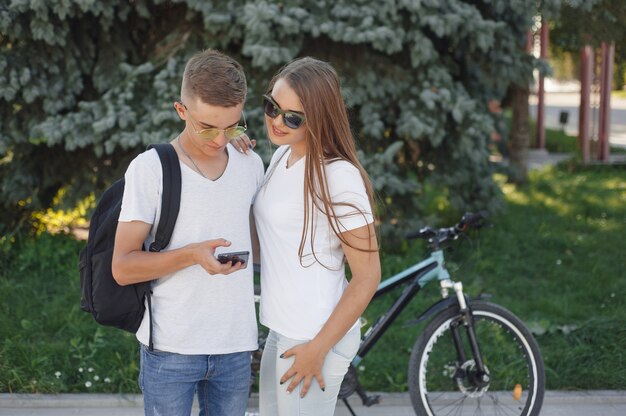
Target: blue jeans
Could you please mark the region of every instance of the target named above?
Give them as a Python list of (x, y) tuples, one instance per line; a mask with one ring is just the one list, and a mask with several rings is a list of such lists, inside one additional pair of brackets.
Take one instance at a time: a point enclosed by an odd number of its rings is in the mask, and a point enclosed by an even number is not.
[(184, 355), (156, 350), (150, 351), (145, 345), (141, 345), (141, 368), (139, 378), (139, 385), (143, 393), (145, 416), (187, 416), (191, 414), (194, 395), (197, 390), (201, 416), (243, 416), (246, 410), (249, 393), (251, 372), (250, 364), (251, 352), (242, 352), (219, 355)]

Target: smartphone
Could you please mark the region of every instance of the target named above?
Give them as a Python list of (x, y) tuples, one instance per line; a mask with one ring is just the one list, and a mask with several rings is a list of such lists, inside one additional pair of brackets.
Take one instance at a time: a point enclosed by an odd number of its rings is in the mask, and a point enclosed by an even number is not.
[(239, 252), (234, 252), (222, 253), (217, 256), (217, 259), (220, 263), (225, 264), (232, 261), (232, 264), (241, 263), (247, 266), (248, 261), (249, 257), (249, 251), (243, 251)]

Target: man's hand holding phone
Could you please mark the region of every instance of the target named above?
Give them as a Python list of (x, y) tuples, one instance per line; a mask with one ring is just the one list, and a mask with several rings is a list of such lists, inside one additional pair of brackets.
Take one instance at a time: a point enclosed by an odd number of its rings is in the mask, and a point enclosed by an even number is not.
[(247, 265), (247, 256), (244, 263), (239, 261), (232, 263), (229, 261), (225, 263), (221, 263), (215, 256), (215, 249), (218, 247), (227, 247), (231, 245), (230, 241), (223, 239), (216, 239), (214, 240), (210, 240), (200, 243), (192, 244), (188, 247), (192, 249), (192, 256), (194, 263), (200, 265), (208, 273), (212, 275), (219, 274), (227, 275), (239, 270), (244, 269)]

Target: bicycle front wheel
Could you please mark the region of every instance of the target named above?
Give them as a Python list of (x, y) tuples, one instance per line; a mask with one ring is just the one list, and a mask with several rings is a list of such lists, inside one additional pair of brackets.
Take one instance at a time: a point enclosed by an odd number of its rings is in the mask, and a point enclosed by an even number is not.
[(432, 416), (445, 415), (538, 415), (542, 405), (545, 382), (543, 361), (536, 341), (519, 318), (500, 306), (482, 301), (472, 301), (470, 305), (477, 342), (486, 373), (479, 373), (470, 345), (467, 328), (463, 326), (458, 307), (449, 308), (440, 313), (427, 325), (415, 344), (409, 361), (408, 381), (411, 400), (416, 414)]

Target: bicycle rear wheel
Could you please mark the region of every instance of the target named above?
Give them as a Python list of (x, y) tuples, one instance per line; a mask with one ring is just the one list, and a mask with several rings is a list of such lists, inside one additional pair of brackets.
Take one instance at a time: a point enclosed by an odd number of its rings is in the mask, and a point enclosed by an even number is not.
[[(414, 345), (409, 363), (408, 378), (410, 396), (416, 414), (433, 416), (442, 415), (538, 415), (542, 404), (545, 385), (544, 367), (538, 345), (521, 320), (505, 309), (497, 305), (481, 301), (472, 301), (470, 305), (477, 340), (487, 376), (483, 377), (478, 373), (468, 339), (468, 334), (461, 322), (458, 307), (448, 308), (436, 316), (426, 327)], [(462, 348), (466, 355), (464, 362), (460, 362), (452, 334), (452, 328), (458, 325)]]

